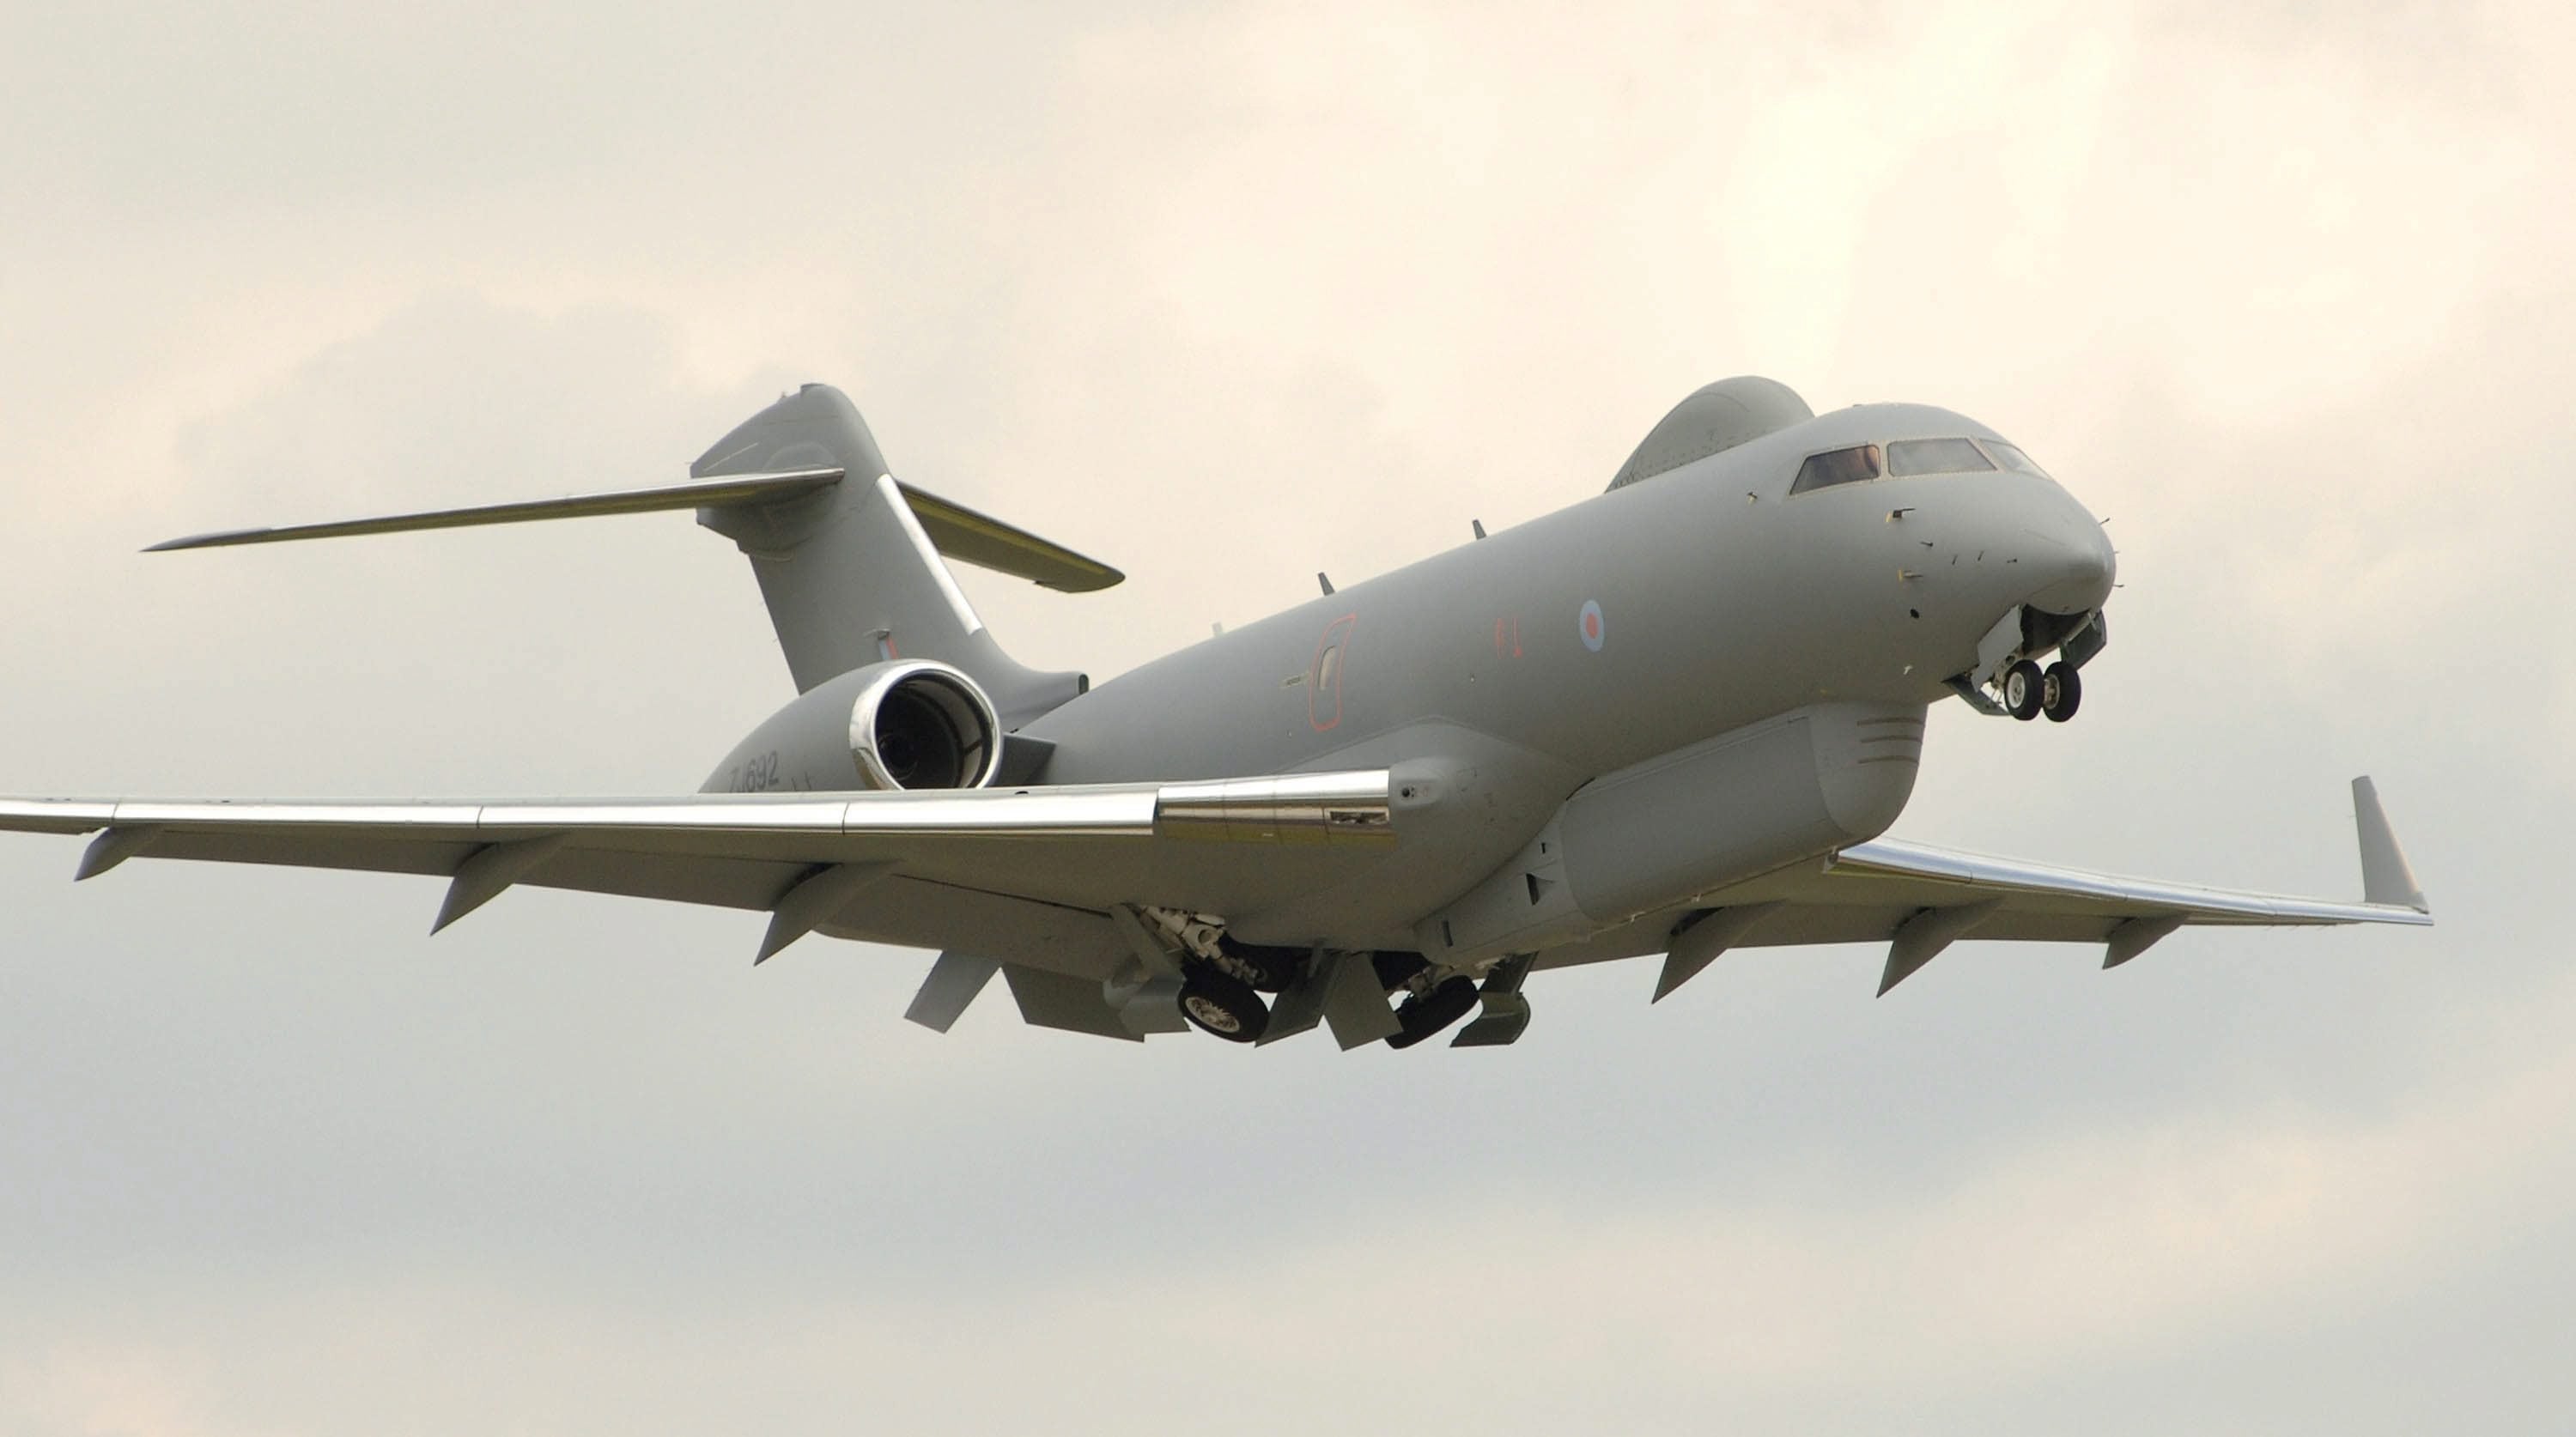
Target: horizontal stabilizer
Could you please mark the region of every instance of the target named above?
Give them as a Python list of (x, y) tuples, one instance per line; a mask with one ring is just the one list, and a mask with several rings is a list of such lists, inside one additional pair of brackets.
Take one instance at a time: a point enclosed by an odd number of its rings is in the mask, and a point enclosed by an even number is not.
[(1124, 572), (994, 518), (898, 481), (898, 486), (936, 550), (951, 559), (1019, 577), (1060, 592), (1077, 593), (1106, 589), (1124, 581)]
[(231, 530), (174, 539), (150, 546), (145, 553), (640, 513), (773, 502), (826, 488), (845, 477), (841, 468), (820, 468), (735, 476), (652, 488), (284, 527)]
[[(829, 487), (846, 477), (842, 467), (817, 467), (725, 476), (651, 488), (282, 527), (240, 529), (189, 536), (152, 545), (146, 553), (680, 510), (742, 508), (796, 499)], [(1119, 570), (975, 510), (899, 482), (898, 487), (935, 549), (953, 559), (1026, 579), (1063, 592), (1088, 592), (1113, 586), (1125, 578)]]

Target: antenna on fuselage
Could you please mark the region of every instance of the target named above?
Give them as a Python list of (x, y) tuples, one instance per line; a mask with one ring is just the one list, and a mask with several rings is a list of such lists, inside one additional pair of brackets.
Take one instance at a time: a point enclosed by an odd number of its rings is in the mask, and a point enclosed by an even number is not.
[(1318, 571), (1316, 575), (1321, 592), (1325, 596), (1332, 596), (1335, 592), (1335, 587), (1324, 572)]
[(1471, 519), (1471, 526), (1475, 539), (1480, 540), (1488, 537), (1480, 519)]

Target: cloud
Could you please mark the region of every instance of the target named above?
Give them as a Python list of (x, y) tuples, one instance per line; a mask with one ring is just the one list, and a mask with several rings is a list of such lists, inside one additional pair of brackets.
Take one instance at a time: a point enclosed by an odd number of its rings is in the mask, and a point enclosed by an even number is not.
[[(860, 1288), (782, 1301), (707, 1293), (691, 1304), (629, 1300), (630, 1280), (361, 1267), (324, 1283), (264, 1283), (233, 1323), (180, 1337), (167, 1316), (124, 1338), (82, 1330), (41, 1340), (15, 1366), (11, 1421), (41, 1430), (229, 1431), (368, 1418), (378, 1431), (442, 1430), (502, 1407), (552, 1431), (696, 1420), (748, 1393), (774, 1431), (826, 1430), (845, 1423), (850, 1402), (907, 1431), (973, 1431), (1037, 1421), (1069, 1431), (1126, 1430), (1160, 1404), (1221, 1405), (1244, 1390), (1246, 1352), (1279, 1354), (1279, 1377), (1234, 1420), (1247, 1431), (1300, 1431), (1353, 1414), (1402, 1430), (1546, 1431), (1587, 1417), (1666, 1430), (1681, 1411), (1745, 1422), (1868, 1426), (1898, 1415), (1937, 1431), (1983, 1419), (2044, 1427), (2069, 1376), (2118, 1382), (2137, 1369), (2174, 1374), (2342, 1307), (2440, 1301), (2449, 1274), (2516, 1252), (2564, 1265), (2563, 1211), (2576, 1168), (2538, 1136), (2564, 1129), (2576, 1072), (2540, 1037), (2576, 1012), (2576, 992), (2561, 981), (2542, 1004), (2461, 1027), (2460, 1055), (2390, 1112), (2324, 1122), (2300, 1111), (2195, 1111), (2136, 1128), (2060, 1134), (1955, 1182), (1743, 1203), (1664, 1192), (1642, 1202), (1574, 1202), (1540, 1184), (1503, 1184), (1451, 1208), (1369, 1204), (1381, 1217), (1284, 1245), (1207, 1237), (1175, 1251), (1139, 1231), (1113, 1277), (1070, 1283), (955, 1283), (889, 1300)], [(2205, 1424), (2268, 1392), (2169, 1393), (2166, 1414)], [(421, 1356), (476, 1374), (468, 1386), (432, 1380)], [(1507, 1370), (1470, 1382), (1507, 1345)]]
[(2114, 522), (2126, 583), (2083, 721), (2041, 730), (1940, 712), (1907, 833), (2169, 875), (2338, 893), (2356, 887), (2343, 779), (2376, 769), (2445, 925), (2431, 934), (2183, 935), (2113, 975), (2085, 952), (1964, 945), (1880, 1003), (1864, 951), (1742, 953), (1649, 1012), (1643, 970), (1549, 974), (1531, 1037), (1507, 1055), (1105, 1046), (1023, 1029), (993, 995), (944, 1040), (897, 1022), (924, 956), (812, 942), (750, 975), (751, 917), (518, 893), (431, 945), (434, 883), (139, 864), (74, 890), (66, 846), (14, 839), (0, 856), (0, 1261), (0, 1426), (62, 1432), (847, 1427), (1250, 1427), (2051, 1430), (2410, 1428), (2472, 1412), (2508, 1428), (2566, 1407), (2563, 1383), (2497, 1368), (2562, 1323), (2570, 1172), (2554, 859), (2576, 673), (2553, 612), (2567, 381), (2565, 17), (2554, 11), (1627, 7), (1570, 24), (1544, 9), (1245, 5), (1208, 9), (540, 13), (375, 21), (273, 8), (215, 20), (135, 9), (43, 17), (0, 64), (0, 153), (45, 221), (0, 233), (7, 672), (0, 741), (13, 791), (469, 792), (687, 787), (786, 687), (740, 558), (680, 517), (144, 560), (132, 548), (182, 530), (651, 482), (788, 383), (848, 386), (904, 476), (1126, 566), (1130, 584), (1078, 600), (968, 573), (976, 604), (1022, 658), (1106, 675), (1287, 602), (1593, 493), (1667, 404), (1721, 373), (1775, 372), (1818, 404), (1921, 397), (2003, 426)]

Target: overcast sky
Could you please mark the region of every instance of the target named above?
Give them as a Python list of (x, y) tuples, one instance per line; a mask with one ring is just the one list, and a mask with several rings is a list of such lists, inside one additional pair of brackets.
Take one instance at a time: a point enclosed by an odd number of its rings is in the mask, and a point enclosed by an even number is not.
[(37, 1434), (913, 1432), (2423, 1432), (2553, 1428), (2576, 1406), (2576, 991), (2563, 898), (2576, 674), (2567, 615), (2576, 28), (2565, 5), (1154, 5), (0, 5), (0, 792), (189, 795), (685, 792), (792, 689), (739, 556), (678, 516), (145, 559), (142, 544), (194, 530), (660, 482), (778, 390), (821, 378), (854, 395), (900, 476), (1121, 564), (1127, 585), (1075, 598), (966, 570), (983, 616), (1023, 661), (1105, 675), (1290, 602), (1593, 495), (1671, 402), (1717, 376), (1768, 373), (1822, 408), (1891, 398), (1953, 406), (2016, 438), (2113, 525), (2124, 586), (2078, 722), (2023, 727), (1938, 708), (1904, 836), (2154, 875), (2344, 896), (2359, 890), (2346, 780), (2373, 772), (2442, 922), (2434, 931), (2181, 935), (2112, 975), (2089, 949), (1965, 943), (1883, 1001), (1871, 948), (1740, 953), (1650, 1011), (1651, 962), (1545, 977), (1528, 1038), (1508, 1051), (1114, 1044), (1022, 1027), (994, 993), (944, 1039), (898, 1020), (928, 955), (811, 940), (753, 973), (758, 917), (520, 890), (431, 943), (432, 881), (143, 863), (74, 889), (73, 842), (0, 838), (0, 1430)]

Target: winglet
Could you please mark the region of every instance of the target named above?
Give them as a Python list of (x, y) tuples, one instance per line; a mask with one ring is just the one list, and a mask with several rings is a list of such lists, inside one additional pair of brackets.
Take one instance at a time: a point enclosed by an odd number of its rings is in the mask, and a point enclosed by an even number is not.
[(2365, 901), (2372, 904), (2407, 908), (2429, 913), (2429, 906), (2386, 817), (2372, 779), (2363, 775), (2352, 780), (2360, 854), (2365, 886)]

